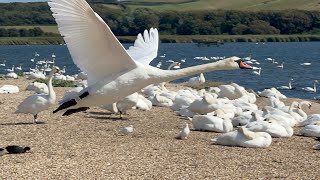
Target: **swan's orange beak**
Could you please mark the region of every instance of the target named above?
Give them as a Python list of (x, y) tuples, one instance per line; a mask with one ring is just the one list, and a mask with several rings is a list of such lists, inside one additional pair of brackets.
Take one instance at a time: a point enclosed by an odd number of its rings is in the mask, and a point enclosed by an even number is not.
[(310, 103), (308, 106), (309, 110), (312, 110), (312, 105)]
[(243, 61), (240, 61), (239, 65), (240, 69), (252, 69), (252, 66), (251, 66), (247, 64)]

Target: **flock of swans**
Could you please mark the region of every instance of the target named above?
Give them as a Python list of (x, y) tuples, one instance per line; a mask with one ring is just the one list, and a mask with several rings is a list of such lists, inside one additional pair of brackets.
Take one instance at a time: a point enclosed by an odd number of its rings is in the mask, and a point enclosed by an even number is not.
[[(188, 88), (172, 91), (168, 90), (163, 82), (167, 82), (195, 74), (200, 74), (200, 76), (189, 82), (196, 87), (204, 81), (203, 72), (223, 70), (242, 69), (251, 69), (253, 68), (238, 57), (225, 58), (211, 63), (175, 70), (164, 70), (148, 65), (157, 56), (159, 40), (157, 29), (145, 30), (143, 34), (139, 34), (133, 46), (125, 49), (117, 39), (102, 18), (92, 10), (85, 0), (52, 0), (48, 2), (61, 34), (63, 36), (74, 62), (86, 76), (83, 85), (67, 91), (60, 102), (58, 108), (53, 113), (63, 112), (64, 117), (75, 113), (85, 111), (91, 107), (98, 106), (121, 115), (133, 108), (144, 110), (149, 110), (154, 106), (167, 106), (179, 115), (191, 120), (194, 130), (219, 132), (223, 134), (211, 140), (214, 144), (258, 148), (265, 148), (271, 145), (273, 138), (290, 138), (293, 134), (293, 126), (304, 126), (300, 129), (299, 134), (305, 136), (320, 137), (320, 114), (315, 114), (309, 117), (301, 108), (304, 104), (311, 108), (312, 104), (308, 101), (294, 102), (288, 107), (280, 99), (287, 98), (275, 88), (267, 89), (259, 94), (268, 98), (268, 105), (261, 109), (255, 104), (257, 95), (234, 83), (199, 90)], [(61, 72), (60, 68), (53, 66), (49, 72), (46, 93), (32, 95), (26, 98), (17, 108), (16, 113), (23, 113), (32, 114), (35, 124), (39, 112), (46, 110), (56, 102), (56, 95), (52, 86), (52, 80), (56, 74)], [(191, 134), (187, 120), (185, 126), (177, 135), (176, 139), (186, 139)], [(133, 131), (133, 126), (121, 129), (120, 133), (127, 134)], [(34, 90), (42, 86), (34, 85)], [(174, 63), (170, 68), (179, 65)]]
[[(282, 90), (293, 90), (297, 88), (295, 87), (293, 87), (292, 84), (295, 81), (291, 78), (289, 81), (288, 86), (282, 86), (276, 87), (277, 89)], [(316, 87), (318, 83), (318, 80), (314, 80), (313, 87), (304, 87), (300, 89), (307, 92), (317, 93), (316, 92)], [(275, 64), (277, 68), (285, 69), (284, 68), (284, 62), (283, 62), (279, 65), (278, 65), (279, 63), (272, 58), (267, 58), (264, 60), (269, 61), (273, 64)], [(253, 69), (252, 74), (260, 76), (261, 75), (262, 67), (257, 67), (253, 66)], [(251, 56), (250, 56), (246, 58), (245, 59), (247, 64), (256, 64), (260, 65), (260, 63), (256, 60), (251, 58)], [(311, 65), (311, 63), (302, 63), (299, 65), (306, 66)]]

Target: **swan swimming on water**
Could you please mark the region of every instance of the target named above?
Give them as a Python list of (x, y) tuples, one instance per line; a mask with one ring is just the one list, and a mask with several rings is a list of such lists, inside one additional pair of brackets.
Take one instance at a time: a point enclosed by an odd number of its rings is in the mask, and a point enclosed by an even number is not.
[[(115, 102), (149, 85), (169, 81), (199, 73), (217, 70), (246, 69), (251, 69), (251, 66), (247, 65), (239, 58), (233, 57), (215, 62), (177, 70), (162, 70), (142, 63), (136, 60), (125, 49), (114, 35), (109, 27), (97, 13), (96, 14), (85, 0), (51, 0), (48, 3), (55, 19), (58, 25), (58, 28), (66, 43), (75, 64), (84, 72), (88, 74), (88, 86), (81, 91), (76, 99), (72, 99), (60, 105), (54, 112), (55, 113), (63, 109), (66, 109), (65, 115), (87, 110), (90, 106), (98, 106)], [(141, 44), (134, 44), (142, 48), (132, 48), (137, 54), (142, 54), (150, 48)], [(148, 42), (152, 38), (154, 33), (149, 36), (144, 37), (144, 42)]]
[(0, 65), (1, 66), (7, 66), (5, 65), (6, 61), (4, 60)]
[(261, 66), (258, 71), (252, 71), (253, 74), (260, 76), (261, 72), (261, 68), (262, 70)]
[(313, 88), (311, 87), (305, 87), (301, 89), (308, 92), (312, 92), (316, 93), (316, 85), (318, 82), (318, 80), (315, 80), (314, 83), (314, 87)]
[(296, 88), (291, 86), (293, 85), (292, 84), (293, 80), (292, 78), (289, 82), (288, 86), (281, 86), (276, 88), (276, 89), (287, 90), (292, 90)]

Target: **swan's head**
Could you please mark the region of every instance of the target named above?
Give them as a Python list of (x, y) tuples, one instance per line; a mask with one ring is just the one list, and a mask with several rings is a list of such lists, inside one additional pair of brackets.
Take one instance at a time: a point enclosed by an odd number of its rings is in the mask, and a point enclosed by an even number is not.
[(252, 69), (253, 67), (245, 63), (241, 58), (234, 56), (230, 58), (232, 60), (237, 63), (238, 67), (241, 69)]
[(173, 62), (173, 68), (176, 69), (180, 68), (181, 63), (179, 62)]
[(61, 71), (59, 67), (55, 66), (52, 68), (53, 73), (57, 73), (61, 74)]
[(309, 110), (313, 110), (311, 109), (312, 107), (312, 106), (311, 102), (307, 101), (302, 101), (299, 103), (300, 107), (304, 104), (307, 105), (307, 106)]
[(244, 61), (240, 59), (241, 60), (234, 61), (237, 62), (240, 69), (253, 69), (253, 67), (245, 63)]

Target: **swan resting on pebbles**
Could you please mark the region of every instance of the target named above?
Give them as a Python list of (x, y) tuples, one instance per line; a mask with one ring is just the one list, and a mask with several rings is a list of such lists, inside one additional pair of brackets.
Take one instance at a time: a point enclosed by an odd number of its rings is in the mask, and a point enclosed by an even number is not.
[(245, 127), (244, 126), (240, 126), (237, 131), (234, 131), (223, 134), (216, 138), (211, 141), (215, 144), (216, 144), (228, 146), (237, 146), (253, 148), (265, 148), (270, 146), (272, 141), (272, 137), (268, 133), (264, 132), (254, 132), (249, 130)]

